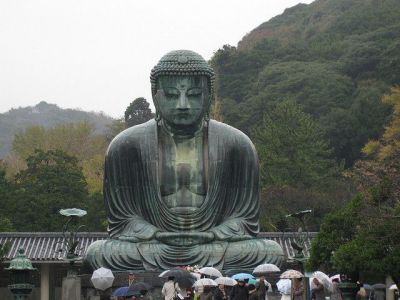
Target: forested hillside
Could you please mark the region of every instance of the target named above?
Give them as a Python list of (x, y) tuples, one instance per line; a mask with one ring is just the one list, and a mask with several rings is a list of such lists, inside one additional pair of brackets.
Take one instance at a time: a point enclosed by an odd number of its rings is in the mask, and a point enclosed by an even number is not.
[(260, 123), (263, 115), (267, 111), (271, 111), (276, 104), (286, 99), (292, 99), (303, 107), (304, 111), (312, 115), (325, 132), (325, 136), (334, 150), (334, 157), (339, 161), (344, 160), (347, 166), (351, 166), (360, 156), (360, 149), (368, 140), (379, 136), (390, 113), (390, 109), (380, 101), (382, 95), (392, 86), (400, 83), (400, 2), (396, 0), (318, 0), (309, 5), (300, 4), (287, 10), (282, 14), (259, 26), (242, 39), (238, 47), (226, 46), (216, 52), (211, 61), (218, 74), (218, 86), (217, 91), (224, 121), (243, 130), (251, 135), (251, 129)]
[(383, 95), (400, 82), (400, 0), (317, 0), (309, 5), (302, 4), (286, 9), (284, 13), (260, 25), (244, 37), (237, 47), (226, 45), (214, 53), (211, 62), (217, 74), (217, 105), (220, 118), (248, 134), (255, 143), (260, 157), (262, 180), (262, 210), (261, 217), (263, 229), (285, 228), (288, 224), (285, 215), (296, 210), (310, 208), (314, 211), (313, 225), (319, 224), (318, 220), (328, 212), (340, 207), (357, 191), (351, 180), (345, 176), (357, 160), (364, 158), (361, 150), (369, 140), (379, 138), (392, 116), (392, 107), (381, 101)]
[(43, 101), (31, 107), (16, 108), (0, 115), (0, 158), (4, 158), (9, 153), (14, 136), (14, 135), (18, 130), (22, 130), (32, 126), (52, 127), (59, 124), (63, 124), (86, 121), (94, 125), (97, 133), (104, 133), (107, 127), (113, 122), (112, 118), (100, 113), (88, 112), (82, 111), (75, 109), (62, 109), (56, 105), (47, 103)]

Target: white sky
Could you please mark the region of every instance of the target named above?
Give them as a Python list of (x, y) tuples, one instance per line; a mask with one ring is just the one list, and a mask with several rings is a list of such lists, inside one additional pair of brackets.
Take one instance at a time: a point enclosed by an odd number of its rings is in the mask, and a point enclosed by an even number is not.
[(0, 0), (0, 114), (13, 107), (32, 106), (43, 100), (47, 102), (56, 104), (63, 108), (78, 108), (88, 111), (102, 111), (114, 117), (121, 117), (129, 103), (138, 97), (144, 97), (151, 103), (149, 76), (150, 70), (164, 54), (171, 50), (180, 49), (189, 49), (197, 52), (207, 59), (217, 50), (225, 44), (236, 45), (244, 35), (262, 23), (283, 12), (285, 8), (293, 6), (300, 2), (311, 4), (312, 0), (207, 0), (198, 1), (184, 0), (149, 0), (145, 1), (131, 0)]

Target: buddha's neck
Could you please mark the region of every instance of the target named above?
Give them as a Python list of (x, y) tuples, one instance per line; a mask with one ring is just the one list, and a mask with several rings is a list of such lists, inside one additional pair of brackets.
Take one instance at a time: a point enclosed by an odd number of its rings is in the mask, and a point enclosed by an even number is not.
[(173, 127), (168, 124), (163, 120), (161, 120), (160, 123), (162, 129), (171, 136), (175, 139), (188, 139), (192, 138), (203, 131), (204, 126), (204, 122), (203, 120), (198, 124), (191, 126), (181, 126), (183, 127), (173, 126)]

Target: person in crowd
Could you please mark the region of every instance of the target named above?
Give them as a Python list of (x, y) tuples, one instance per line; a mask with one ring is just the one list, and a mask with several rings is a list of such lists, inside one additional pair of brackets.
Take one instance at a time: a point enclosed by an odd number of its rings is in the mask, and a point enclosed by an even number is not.
[(266, 300), (266, 294), (268, 290), (268, 286), (265, 283), (265, 278), (266, 277), (262, 276), (259, 278), (259, 282), (256, 285), (256, 287), (257, 293), (259, 297), (259, 300)]
[(181, 293), (181, 291), (178, 283), (173, 280), (176, 279), (172, 276), (170, 276), (166, 282), (164, 284), (161, 292), (165, 300), (174, 300), (178, 293)]
[(248, 286), (248, 290), (249, 294), (248, 300), (262, 300), (259, 297), (259, 295), (256, 288), (253, 284), (249, 284)]
[(239, 282), (233, 288), (230, 294), (230, 300), (248, 300), (248, 294), (249, 296), (248, 288), (245, 284), (245, 281), (240, 279), (236, 281)]
[(325, 300), (325, 289), (323, 285), (317, 278), (313, 278), (313, 285), (314, 285), (312, 289), (314, 295), (314, 299), (317, 300)]
[[(339, 280), (340, 279), (336, 278), (332, 280), (332, 283), (333, 287), (332, 291), (330, 295), (330, 300), (343, 300), (341, 292), (338, 286)], [(365, 300), (367, 299), (362, 299)]]
[(293, 299), (296, 300), (304, 300), (304, 287), (302, 278), (296, 278), (294, 279), (293, 280)]
[(128, 275), (128, 286), (131, 286), (135, 281), (135, 276), (133, 272), (131, 270)]
[(214, 298), (214, 300), (227, 300), (227, 294), (225, 290), (225, 286), (223, 284), (219, 284), (218, 286), (219, 287), (215, 289)]
[(213, 294), (210, 287), (209, 286), (205, 286), (202, 293), (199, 296), (199, 300), (214, 300)]

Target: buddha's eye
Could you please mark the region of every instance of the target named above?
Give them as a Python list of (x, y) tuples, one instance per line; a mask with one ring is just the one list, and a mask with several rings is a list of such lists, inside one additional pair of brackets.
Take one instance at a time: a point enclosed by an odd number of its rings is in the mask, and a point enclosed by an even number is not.
[(167, 88), (163, 90), (165, 91), (164, 92), (166, 96), (173, 97), (178, 97), (180, 93), (178, 89), (174, 88)]
[(202, 94), (202, 89), (200, 88), (191, 88), (193, 89), (189, 89), (187, 93), (188, 96), (198, 96)]

